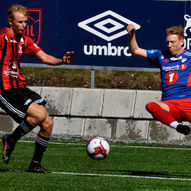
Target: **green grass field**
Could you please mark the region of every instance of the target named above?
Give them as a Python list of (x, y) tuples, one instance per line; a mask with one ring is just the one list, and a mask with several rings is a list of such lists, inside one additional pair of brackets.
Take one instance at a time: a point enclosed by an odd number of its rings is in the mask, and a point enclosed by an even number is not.
[(151, 147), (147, 146), (117, 145), (111, 145), (111, 150), (109, 155), (106, 159), (99, 161), (94, 160), (89, 158), (85, 151), (86, 146), (84, 142), (75, 143), (53, 142), (50, 143), (42, 161), (43, 166), (54, 173), (50, 174), (35, 174), (26, 172), (27, 169), (33, 154), (34, 141), (30, 141), (24, 142), (23, 141), (18, 143), (13, 153), (10, 161), (8, 165), (4, 164), (2, 160), (0, 163), (0, 190), (7, 191), (13, 191), (11, 190), (22, 191), (36, 190), (43, 191), (95, 191), (111, 191), (115, 190), (118, 191), (122, 190), (129, 191), (151, 191), (155, 190), (166, 191), (180, 191), (184, 190), (187, 191), (191, 190), (191, 148), (181, 147)]

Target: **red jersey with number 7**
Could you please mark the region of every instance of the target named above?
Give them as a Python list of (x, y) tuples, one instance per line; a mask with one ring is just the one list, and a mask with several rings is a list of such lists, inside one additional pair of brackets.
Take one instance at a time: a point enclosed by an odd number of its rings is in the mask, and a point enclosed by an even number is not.
[(32, 56), (41, 50), (33, 41), (32, 39), (25, 35), (21, 35), (19, 38), (15, 38), (10, 32), (8, 27), (7, 27), (0, 30), (0, 93), (4, 90), (12, 89), (17, 88), (22, 88), (26, 87), (26, 82), (25, 77), (21, 74), (20, 67), (20, 61), (24, 54), (28, 54)]
[(166, 100), (175, 99), (182, 99), (191, 98), (191, 50), (184, 50), (180, 55), (176, 56), (174, 56), (170, 55), (168, 51), (154, 50), (147, 50), (147, 57), (150, 61), (152, 63), (157, 66), (161, 69), (161, 79), (162, 97), (162, 101)]

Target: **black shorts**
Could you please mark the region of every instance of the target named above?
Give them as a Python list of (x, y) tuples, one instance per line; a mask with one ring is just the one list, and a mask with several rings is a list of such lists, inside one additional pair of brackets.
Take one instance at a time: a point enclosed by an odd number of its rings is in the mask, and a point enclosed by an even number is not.
[(27, 109), (28, 109), (31, 103), (35, 102), (40, 105), (45, 105), (46, 103), (46, 102), (40, 95), (33, 91), (28, 88), (21, 88), (17, 89), (11, 89), (3, 91), (1, 95), (0, 93), (0, 107), (4, 110), (5, 110), (7, 114), (11, 116), (16, 122), (20, 123), (26, 116)]

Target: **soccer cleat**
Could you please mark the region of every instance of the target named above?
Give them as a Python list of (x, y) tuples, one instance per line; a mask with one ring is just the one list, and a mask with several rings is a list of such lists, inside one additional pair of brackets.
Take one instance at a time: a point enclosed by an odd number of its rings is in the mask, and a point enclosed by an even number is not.
[(42, 167), (40, 163), (31, 162), (31, 163), (28, 169), (28, 172), (37, 173), (41, 173), (48, 174), (52, 172), (50, 172), (43, 167)]
[(13, 140), (12, 142), (10, 138), (9, 140), (9, 134), (7, 134), (3, 136), (2, 139), (3, 146), (2, 153), (2, 158), (5, 163), (8, 164), (8, 163), (10, 159), (11, 154), (13, 151), (15, 146), (15, 142)]
[(179, 124), (176, 129), (177, 131), (178, 132), (183, 134), (186, 135), (190, 134), (190, 127), (187, 127), (189, 126)]

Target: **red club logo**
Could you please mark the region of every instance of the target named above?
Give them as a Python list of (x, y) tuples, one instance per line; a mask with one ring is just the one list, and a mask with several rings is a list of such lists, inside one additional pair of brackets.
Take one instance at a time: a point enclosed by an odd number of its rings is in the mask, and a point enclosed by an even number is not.
[(39, 43), (41, 36), (41, 26), (42, 20), (41, 15), (42, 17), (42, 11), (41, 9), (31, 8), (30, 10), (29, 8), (29, 13), (28, 20), (25, 32), (26, 36), (27, 35), (37, 44)]

